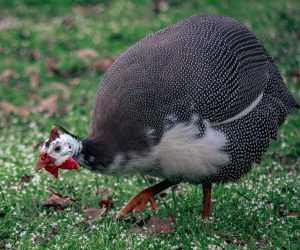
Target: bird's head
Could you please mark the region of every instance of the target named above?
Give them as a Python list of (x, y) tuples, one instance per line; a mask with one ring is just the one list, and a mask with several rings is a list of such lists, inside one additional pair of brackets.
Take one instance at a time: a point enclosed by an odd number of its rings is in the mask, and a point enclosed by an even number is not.
[(77, 169), (78, 167), (76, 160), (80, 153), (82, 149), (82, 144), (80, 138), (72, 134), (61, 127), (60, 128), (60, 132), (57, 127), (53, 126), (51, 130), (49, 138), (45, 141), (37, 162), (36, 169), (38, 171), (44, 168), (54, 176), (54, 177), (58, 178), (58, 168), (65, 169)]

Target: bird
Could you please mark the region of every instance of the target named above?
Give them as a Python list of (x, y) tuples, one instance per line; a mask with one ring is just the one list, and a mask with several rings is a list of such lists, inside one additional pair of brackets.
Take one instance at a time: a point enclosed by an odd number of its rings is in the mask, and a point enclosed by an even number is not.
[(238, 20), (223, 15), (202, 13), (194, 15), (147, 36), (133, 45), (118, 57), (102, 77), (95, 99), (92, 115), (92, 119), (88, 136), (81, 138), (61, 127), (52, 127), (49, 138), (45, 141), (36, 166), (37, 171), (44, 168), (58, 178), (58, 169), (77, 169), (78, 165), (97, 173), (111, 175), (130, 175), (139, 174), (160, 177), (160, 182), (139, 192), (118, 212), (117, 217), (121, 217), (133, 211), (142, 211), (149, 202), (153, 209), (157, 209), (155, 196), (168, 188), (183, 182), (202, 186), (203, 191), (201, 216), (203, 220), (211, 215), (211, 193), (213, 184), (224, 183), (238, 180), (251, 170), (252, 166), (260, 162), (269, 145), (270, 141), (276, 139), (279, 127), (285, 120), (291, 110), (300, 108), (286, 86), (272, 58), (251, 31)]

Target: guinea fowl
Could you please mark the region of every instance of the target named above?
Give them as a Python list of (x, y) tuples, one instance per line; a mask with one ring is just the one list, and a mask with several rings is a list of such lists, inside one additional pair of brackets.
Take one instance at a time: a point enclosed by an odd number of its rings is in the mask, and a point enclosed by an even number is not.
[(252, 165), (260, 161), (269, 144), (270, 139), (276, 138), (278, 128), (284, 121), (291, 110), (299, 107), (287, 89), (277, 69), (270, 56), (249, 29), (235, 19), (215, 14), (199, 14), (186, 19), (157, 32), (151, 34), (132, 46), (120, 56), (107, 71), (102, 80), (96, 96), (89, 135), (83, 140), (63, 129), (52, 128), (50, 138), (46, 140), (37, 164), (37, 169), (45, 168), (58, 178), (58, 169), (77, 169), (77, 163), (90, 170), (105, 174), (115, 175), (140, 173), (164, 178), (162, 182), (145, 189), (132, 198), (117, 215), (122, 216), (134, 210), (141, 211), (149, 201), (153, 209), (157, 208), (154, 196), (166, 189), (181, 182), (188, 182), (194, 184), (203, 184), (203, 203), (202, 218), (206, 218), (210, 212), (212, 183), (217, 183), (237, 180), (251, 169)]

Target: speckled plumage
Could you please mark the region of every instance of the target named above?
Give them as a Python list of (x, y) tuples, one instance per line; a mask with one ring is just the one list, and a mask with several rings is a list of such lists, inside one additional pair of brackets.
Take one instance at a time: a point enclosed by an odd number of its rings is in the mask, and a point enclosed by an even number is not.
[[(81, 161), (90, 169), (105, 173), (116, 174), (140, 172), (159, 176), (172, 180), (196, 183), (221, 182), (237, 179), (250, 170), (253, 163), (259, 162), (269, 144), (269, 140), (276, 138), (277, 129), (285, 119), (289, 111), (297, 105), (284, 84), (271, 58), (253, 34), (240, 22), (231, 18), (212, 14), (199, 14), (186, 19), (148, 36), (125, 51), (109, 69), (103, 78), (99, 87), (94, 107), (90, 135), (83, 143), (83, 155), (85, 155), (85, 145), (89, 144), (90, 154), (95, 158), (92, 163), (87, 159)], [(228, 156), (228, 160), (214, 166), (214, 171), (201, 174), (185, 175), (184, 170), (170, 174), (162, 165), (164, 161), (154, 156), (160, 155), (154, 153), (166, 132), (177, 127), (179, 123), (197, 130), (192, 139), (202, 140), (209, 127), (219, 132), (226, 137), (226, 144), (220, 150)], [(228, 123), (221, 123), (242, 112), (262, 94), (262, 98), (252, 111), (240, 118)], [(137, 164), (128, 171), (127, 166)], [(91, 154), (91, 147), (97, 152)]]

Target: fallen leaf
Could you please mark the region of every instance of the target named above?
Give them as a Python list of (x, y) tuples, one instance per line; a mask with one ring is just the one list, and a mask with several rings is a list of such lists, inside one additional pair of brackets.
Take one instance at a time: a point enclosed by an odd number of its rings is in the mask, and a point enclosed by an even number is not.
[(47, 72), (52, 73), (57, 76), (65, 78), (75, 76), (77, 75), (80, 70), (80, 72), (88, 70), (86, 65), (78, 66), (74, 66), (64, 70), (59, 69), (57, 65), (57, 60), (53, 58), (50, 58), (46, 60), (46, 68)]
[(50, 241), (52, 237), (59, 234), (59, 232), (57, 228), (55, 227), (53, 227), (51, 231), (47, 233), (47, 235), (43, 238), (39, 235), (34, 237), (34, 242), (38, 244), (40, 243), (44, 243)]
[(50, 73), (55, 73), (55, 70), (57, 70), (57, 60), (54, 58), (47, 58), (46, 61), (46, 71)]
[(28, 58), (33, 61), (34, 60), (39, 59), (41, 55), (40, 51), (38, 50), (32, 50), (34, 51), (30, 51), (28, 54)]
[(89, 99), (85, 96), (82, 96), (80, 99), (80, 105), (85, 105), (89, 103)]
[(75, 21), (74, 17), (70, 16), (68, 16), (64, 18), (62, 22), (63, 23), (61, 24), (67, 28), (72, 28), (74, 25), (74, 21)]
[(94, 69), (97, 71), (103, 71), (107, 70), (116, 59), (118, 57), (114, 56), (110, 56), (102, 60), (95, 61), (93, 65)]
[(31, 179), (32, 176), (28, 175), (25, 175), (21, 177), (21, 182), (24, 183), (29, 183)]
[(300, 210), (288, 210), (288, 217), (296, 217), (300, 215)]
[(0, 76), (0, 80), (2, 81), (6, 81), (10, 78), (19, 76), (18, 75), (18, 73), (13, 69), (7, 69), (5, 70), (4, 70)]
[(26, 118), (28, 115), (30, 111), (30, 107), (28, 105), (20, 106), (22, 107), (16, 106), (6, 101), (1, 101), (0, 104), (2, 110), (6, 113), (7, 113), (13, 112), (18, 113), (22, 116), (20, 117)]
[(284, 40), (283, 37), (280, 37), (278, 36), (276, 37), (272, 40), (273, 44), (281, 44), (283, 41)]
[(73, 109), (73, 104), (69, 103), (70, 104), (64, 103), (63, 103), (59, 105), (59, 110), (64, 112), (69, 111), (72, 109)]
[(88, 227), (92, 225), (91, 221), (85, 218), (81, 218), (83, 219), (77, 219), (75, 222), (75, 224), (82, 224)]
[(132, 233), (140, 233), (146, 236), (149, 236), (154, 234), (165, 233), (170, 233), (174, 232), (173, 226), (172, 225), (173, 219), (173, 215), (169, 215), (166, 219), (162, 219), (157, 215), (152, 215), (154, 216), (147, 217), (137, 222), (131, 221), (128, 222), (135, 225), (129, 230), (130, 235)]
[(108, 199), (103, 200), (102, 199), (99, 203), (100, 208), (104, 208), (103, 207), (110, 209), (114, 208), (114, 203), (111, 197), (106, 198)]
[(129, 231), (130, 234), (137, 233), (142, 233), (143, 232), (143, 228), (137, 226), (133, 226), (135, 227), (132, 227)]
[(70, 95), (70, 91), (68, 87), (64, 84), (60, 83), (54, 83), (56, 84), (52, 84), (51, 88), (53, 89), (57, 89), (61, 91), (63, 99), (67, 100), (68, 98), (69, 100)]
[(145, 215), (147, 216), (144, 216), (140, 219), (136, 220), (134, 217), (129, 219), (129, 221), (127, 218), (127, 222), (133, 224), (138, 227), (143, 228), (148, 226), (149, 225), (149, 221), (151, 217), (150, 215)]
[(45, 206), (46, 207), (53, 207), (59, 210), (62, 210), (66, 208), (69, 202), (69, 200), (67, 200), (56, 195), (52, 195), (50, 198), (41, 201), (41, 205)]
[(17, 112), (19, 111), (18, 107), (6, 101), (1, 101), (1, 108), (8, 113), (11, 112)]
[(76, 78), (74, 78), (70, 80), (70, 85), (75, 86), (79, 84), (80, 82), (80, 78), (78, 77)]
[(49, 72), (54, 74), (60, 77), (67, 77), (72, 73), (68, 70), (62, 71), (59, 69), (58, 70), (57, 64), (57, 60), (53, 58), (51, 58), (46, 60), (46, 68), (47, 72)]
[(57, 110), (57, 96), (53, 95), (43, 99), (39, 97), (33, 98), (39, 100), (39, 105), (35, 106), (31, 105), (33, 104), (31, 103), (21, 106), (17, 106), (6, 101), (2, 101), (0, 102), (0, 106), (3, 111), (8, 114), (11, 112), (18, 113), (22, 118), (26, 118), (29, 114), (32, 111), (36, 111), (40, 112), (49, 111), (53, 113)]
[(48, 192), (51, 194), (53, 194), (58, 196), (62, 198), (66, 198), (71, 200), (75, 202), (76, 201), (74, 197), (61, 194), (60, 192), (52, 188), (48, 188)]
[(44, 200), (41, 201), (41, 205), (47, 207), (52, 207), (58, 210), (63, 210), (73, 202), (75, 202), (75, 200), (74, 198), (70, 196), (66, 196), (51, 188), (49, 188), (48, 191), (52, 194), (48, 199)]
[(10, 124), (11, 120), (12, 119), (8, 116), (4, 116), (1, 120), (0, 118), (0, 127), (4, 127)]
[(107, 196), (111, 195), (112, 191), (112, 189), (108, 187), (98, 187), (97, 190), (97, 194), (98, 198), (103, 198), (103, 196)]
[(246, 240), (242, 240), (238, 242), (240, 243), (239, 244), (243, 246), (246, 246), (248, 242)]
[[(127, 223), (135, 226), (142, 227), (146, 227), (148, 224), (151, 216), (150, 215), (146, 215), (141, 218), (140, 219), (134, 216), (125, 218), (123, 219), (122, 220)], [(111, 217), (116, 218), (116, 214)]]
[(73, 11), (79, 14), (84, 16), (87, 15), (97, 15), (101, 13), (104, 9), (104, 6), (101, 4), (92, 4), (90, 5), (86, 5), (80, 6), (82, 5), (76, 5), (73, 7)]
[(55, 112), (57, 109), (57, 96), (53, 95), (52, 95), (47, 98), (43, 99), (42, 98), (38, 106), (33, 107), (32, 110), (41, 112), (49, 110), (50, 111)]
[(40, 82), (41, 78), (37, 73), (33, 73), (35, 74), (32, 74), (30, 78), (30, 82), (29, 85), (31, 89), (33, 89), (37, 88)]
[(89, 208), (84, 210), (86, 216), (90, 221), (94, 221), (100, 217), (102, 215), (103, 215), (106, 210), (106, 208)]
[(160, 219), (158, 215), (152, 215), (149, 221), (150, 232), (151, 231), (154, 233), (170, 233), (174, 231), (172, 225), (173, 219), (173, 215), (169, 215), (166, 219)]
[(97, 58), (98, 56), (98, 52), (96, 50), (89, 48), (82, 48), (84, 49), (80, 49), (75, 52), (76, 56), (80, 58), (86, 58), (90, 57), (91, 58)]

